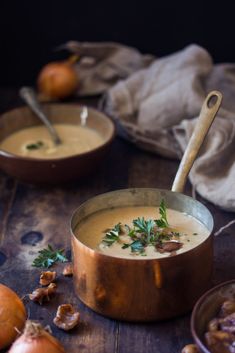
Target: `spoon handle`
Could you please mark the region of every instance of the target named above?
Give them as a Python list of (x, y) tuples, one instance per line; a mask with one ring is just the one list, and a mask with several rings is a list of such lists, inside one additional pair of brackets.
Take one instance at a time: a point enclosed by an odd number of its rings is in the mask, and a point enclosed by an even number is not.
[(203, 142), (218, 111), (222, 101), (222, 94), (218, 91), (213, 91), (208, 94), (202, 106), (202, 108), (198, 120), (188, 144), (181, 161), (176, 175), (171, 190), (175, 192), (183, 192), (187, 177), (189, 173), (197, 155)]
[(51, 123), (48, 119), (47, 117), (42, 110), (38, 101), (36, 97), (35, 91), (32, 88), (28, 87), (22, 87), (19, 92), (19, 95), (30, 108), (46, 126), (48, 129), (53, 141), (55, 145), (61, 144), (62, 142), (56, 131)]

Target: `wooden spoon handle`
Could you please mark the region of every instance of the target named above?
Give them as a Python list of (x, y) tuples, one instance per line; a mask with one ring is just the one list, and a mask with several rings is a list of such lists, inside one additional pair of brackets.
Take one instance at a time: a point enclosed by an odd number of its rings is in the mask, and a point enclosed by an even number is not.
[(176, 175), (171, 190), (175, 192), (183, 192), (187, 177), (195, 160), (198, 153), (203, 142), (218, 111), (222, 101), (222, 94), (218, 91), (213, 91), (209, 93), (204, 102), (196, 125), (183, 156)]

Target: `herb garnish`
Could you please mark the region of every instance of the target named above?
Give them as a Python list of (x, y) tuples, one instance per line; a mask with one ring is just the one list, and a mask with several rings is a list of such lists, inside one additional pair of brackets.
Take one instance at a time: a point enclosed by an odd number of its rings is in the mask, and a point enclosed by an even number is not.
[(44, 144), (42, 141), (38, 141), (35, 143), (33, 143), (26, 145), (26, 149), (31, 150), (36, 150), (41, 148)]
[(136, 240), (132, 242), (133, 243), (127, 244), (126, 243), (121, 247), (124, 249), (129, 247), (131, 248), (131, 252), (136, 253), (141, 253), (141, 255), (145, 251), (143, 243), (142, 244), (141, 240)]
[(166, 209), (166, 207), (163, 199), (160, 204), (159, 210), (161, 217), (159, 220), (155, 220), (156, 223), (158, 227), (163, 228), (165, 228), (169, 226), (169, 224), (167, 220)]
[(115, 225), (110, 231), (106, 233), (104, 239), (101, 241), (104, 243), (108, 246), (110, 246), (115, 242), (118, 240), (119, 236), (119, 234), (121, 230), (120, 225), (121, 227), (121, 223), (119, 223)]
[[(105, 235), (102, 241), (106, 246), (110, 246), (116, 242), (120, 240), (120, 235), (125, 235), (130, 237), (131, 243), (124, 243), (122, 246), (123, 249), (130, 248), (132, 253), (138, 254), (145, 255), (145, 248), (148, 246), (154, 246), (157, 250), (161, 246), (163, 241), (167, 241), (174, 240), (180, 237), (180, 233), (171, 231), (172, 230), (168, 229), (169, 225), (167, 218), (166, 207), (163, 199), (159, 206), (160, 219), (154, 220), (151, 219), (147, 220), (143, 217), (139, 217), (133, 221), (133, 227), (126, 225), (124, 226), (120, 223), (116, 224), (113, 229), (109, 230)], [(123, 229), (125, 229), (124, 234), (123, 233)]]
[(49, 247), (39, 251), (39, 255), (40, 254), (37, 258), (35, 258), (32, 264), (32, 266), (37, 267), (44, 267), (48, 268), (54, 264), (56, 262), (64, 262), (68, 261), (68, 260), (64, 254), (64, 249), (56, 250), (53, 249), (52, 246), (48, 245), (48, 246)]
[(133, 220), (133, 224), (137, 233), (144, 233), (147, 237), (147, 242), (150, 242), (151, 233), (153, 229), (154, 225), (155, 227), (155, 223), (154, 221), (150, 219), (151, 220), (145, 220), (143, 216), (142, 218), (138, 218), (135, 220)]

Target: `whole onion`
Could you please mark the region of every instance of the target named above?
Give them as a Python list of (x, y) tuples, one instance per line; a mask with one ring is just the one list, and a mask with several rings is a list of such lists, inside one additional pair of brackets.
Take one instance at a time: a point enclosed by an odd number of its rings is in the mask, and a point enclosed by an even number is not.
[(25, 325), (26, 317), (26, 310), (23, 303), (16, 293), (12, 290), (6, 286), (0, 283), (0, 350), (9, 346), (13, 342), (17, 335), (17, 331), (21, 331)]
[(43, 328), (40, 324), (29, 320), (26, 323), (24, 332), (13, 344), (10, 349), (8, 353), (44, 353), (42, 352), (49, 353), (65, 353), (63, 346), (59, 342), (59, 341), (46, 331)]
[(38, 88), (41, 93), (45, 96), (49, 98), (56, 99), (60, 99), (65, 98), (71, 95), (76, 89), (78, 85), (78, 79), (76, 71), (74, 67), (74, 59), (70, 59), (72, 60), (53, 62), (49, 63), (43, 67), (39, 74), (38, 79)]

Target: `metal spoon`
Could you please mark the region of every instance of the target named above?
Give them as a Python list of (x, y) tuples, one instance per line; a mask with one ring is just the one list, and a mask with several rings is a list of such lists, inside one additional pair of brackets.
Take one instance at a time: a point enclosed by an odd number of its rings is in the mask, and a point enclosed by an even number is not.
[(28, 87), (22, 87), (19, 91), (20, 96), (28, 106), (36, 115), (46, 126), (48, 130), (55, 145), (58, 145), (62, 143), (62, 140), (61, 140), (53, 126), (45, 114), (42, 110), (38, 101), (36, 97), (36, 93), (35, 92), (32, 88)]

